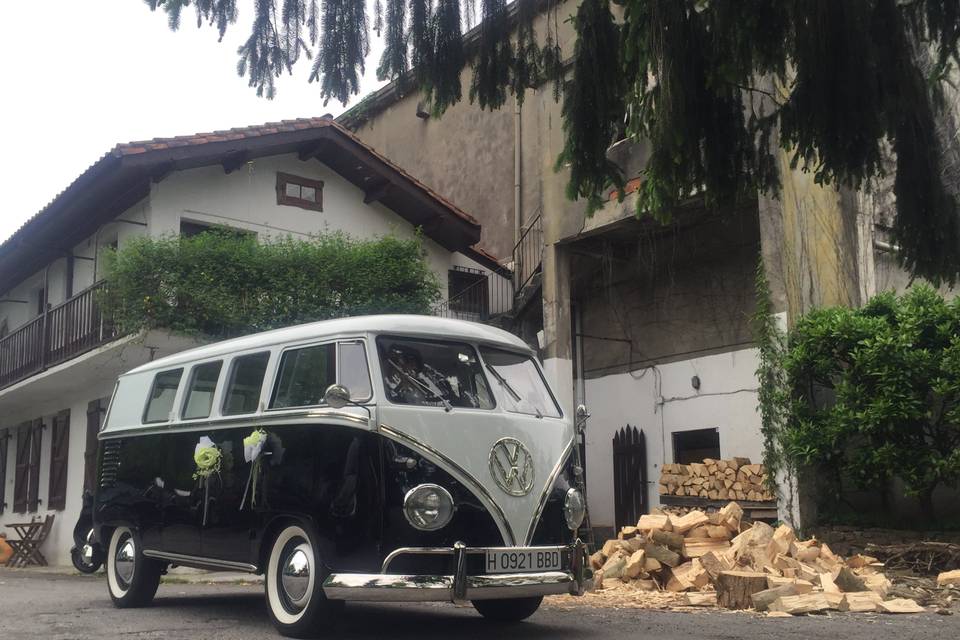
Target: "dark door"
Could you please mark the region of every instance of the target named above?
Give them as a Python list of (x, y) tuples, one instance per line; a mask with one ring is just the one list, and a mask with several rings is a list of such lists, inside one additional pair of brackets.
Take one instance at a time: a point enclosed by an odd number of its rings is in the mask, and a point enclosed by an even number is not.
[(176, 433), (157, 436), (157, 454), (163, 457), (162, 473), (158, 484), (162, 485), (161, 511), (161, 535), (163, 550), (171, 552), (197, 556), (201, 555), (201, 531), (204, 488), (201, 482), (193, 477), (195, 470), (194, 451), (200, 435), (194, 433)]
[(205, 520), (202, 516), (202, 556), (238, 562), (250, 562), (251, 533), (255, 525), (255, 513), (250, 504), (253, 494), (248, 494), (244, 502), (244, 495), (252, 465), (244, 460), (242, 439), (250, 433), (243, 430), (220, 430), (208, 434), (221, 451), (221, 463), (219, 472), (211, 475), (209, 479), (209, 490), (203, 486), (201, 499), (206, 501)]

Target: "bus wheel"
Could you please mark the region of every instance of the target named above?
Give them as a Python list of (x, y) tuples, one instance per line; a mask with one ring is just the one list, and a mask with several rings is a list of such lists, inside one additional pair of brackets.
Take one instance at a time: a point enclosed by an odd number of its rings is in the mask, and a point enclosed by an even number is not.
[(309, 533), (306, 525), (290, 524), (282, 529), (272, 543), (265, 574), (265, 592), (270, 618), (276, 629), (284, 636), (299, 638), (312, 636), (330, 624), (343, 603), (327, 600), (322, 589), (324, 574), (314, 541), (316, 538)]
[(146, 606), (151, 602), (158, 588), (164, 564), (143, 556), (143, 549), (139, 536), (136, 531), (128, 527), (118, 527), (113, 531), (107, 556), (107, 573), (109, 593), (115, 606), (119, 608), (129, 608)]
[(476, 600), (471, 602), (474, 607), (485, 619), (500, 622), (519, 622), (534, 614), (542, 602), (543, 596), (535, 597), (488, 600)]

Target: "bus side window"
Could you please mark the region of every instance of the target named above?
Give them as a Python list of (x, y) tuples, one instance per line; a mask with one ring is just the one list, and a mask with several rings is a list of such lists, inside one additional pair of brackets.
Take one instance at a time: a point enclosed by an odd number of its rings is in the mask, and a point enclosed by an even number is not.
[(222, 414), (227, 415), (234, 415), (254, 413), (257, 409), (265, 374), (270, 355), (269, 351), (237, 357), (233, 363), (225, 393)]
[(365, 348), (363, 342), (340, 342), (339, 347), (339, 368), (338, 383), (348, 388), (353, 401), (363, 401), (369, 399), (372, 395), (371, 382)]

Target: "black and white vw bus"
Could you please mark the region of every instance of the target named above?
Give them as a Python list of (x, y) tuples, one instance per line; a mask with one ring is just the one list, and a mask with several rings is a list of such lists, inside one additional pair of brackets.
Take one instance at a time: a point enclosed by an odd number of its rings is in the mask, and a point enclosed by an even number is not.
[(562, 412), (531, 350), (515, 336), (488, 326), (460, 321), (407, 315), (358, 317), (314, 323), (222, 342), (151, 362), (119, 377), (100, 439), (99, 484), (94, 507), (95, 533), (106, 551), (109, 592), (118, 608), (149, 604), (164, 570), (174, 565), (265, 574), (266, 599), (272, 621), (283, 635), (302, 636), (330, 621), (343, 601), (469, 601), (485, 618), (514, 622), (532, 615), (547, 594), (582, 594), (592, 578), (577, 531), (584, 519), (583, 479), (573, 421)]

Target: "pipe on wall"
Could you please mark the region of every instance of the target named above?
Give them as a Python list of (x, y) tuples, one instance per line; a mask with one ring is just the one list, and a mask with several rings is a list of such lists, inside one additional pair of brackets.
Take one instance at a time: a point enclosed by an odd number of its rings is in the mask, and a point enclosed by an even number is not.
[(514, 125), (515, 144), (514, 163), (514, 247), (518, 244), (520, 240), (522, 223), (522, 199), (521, 195), (522, 179), (522, 147), (521, 142), (522, 138), (521, 109), (521, 103), (515, 96)]

